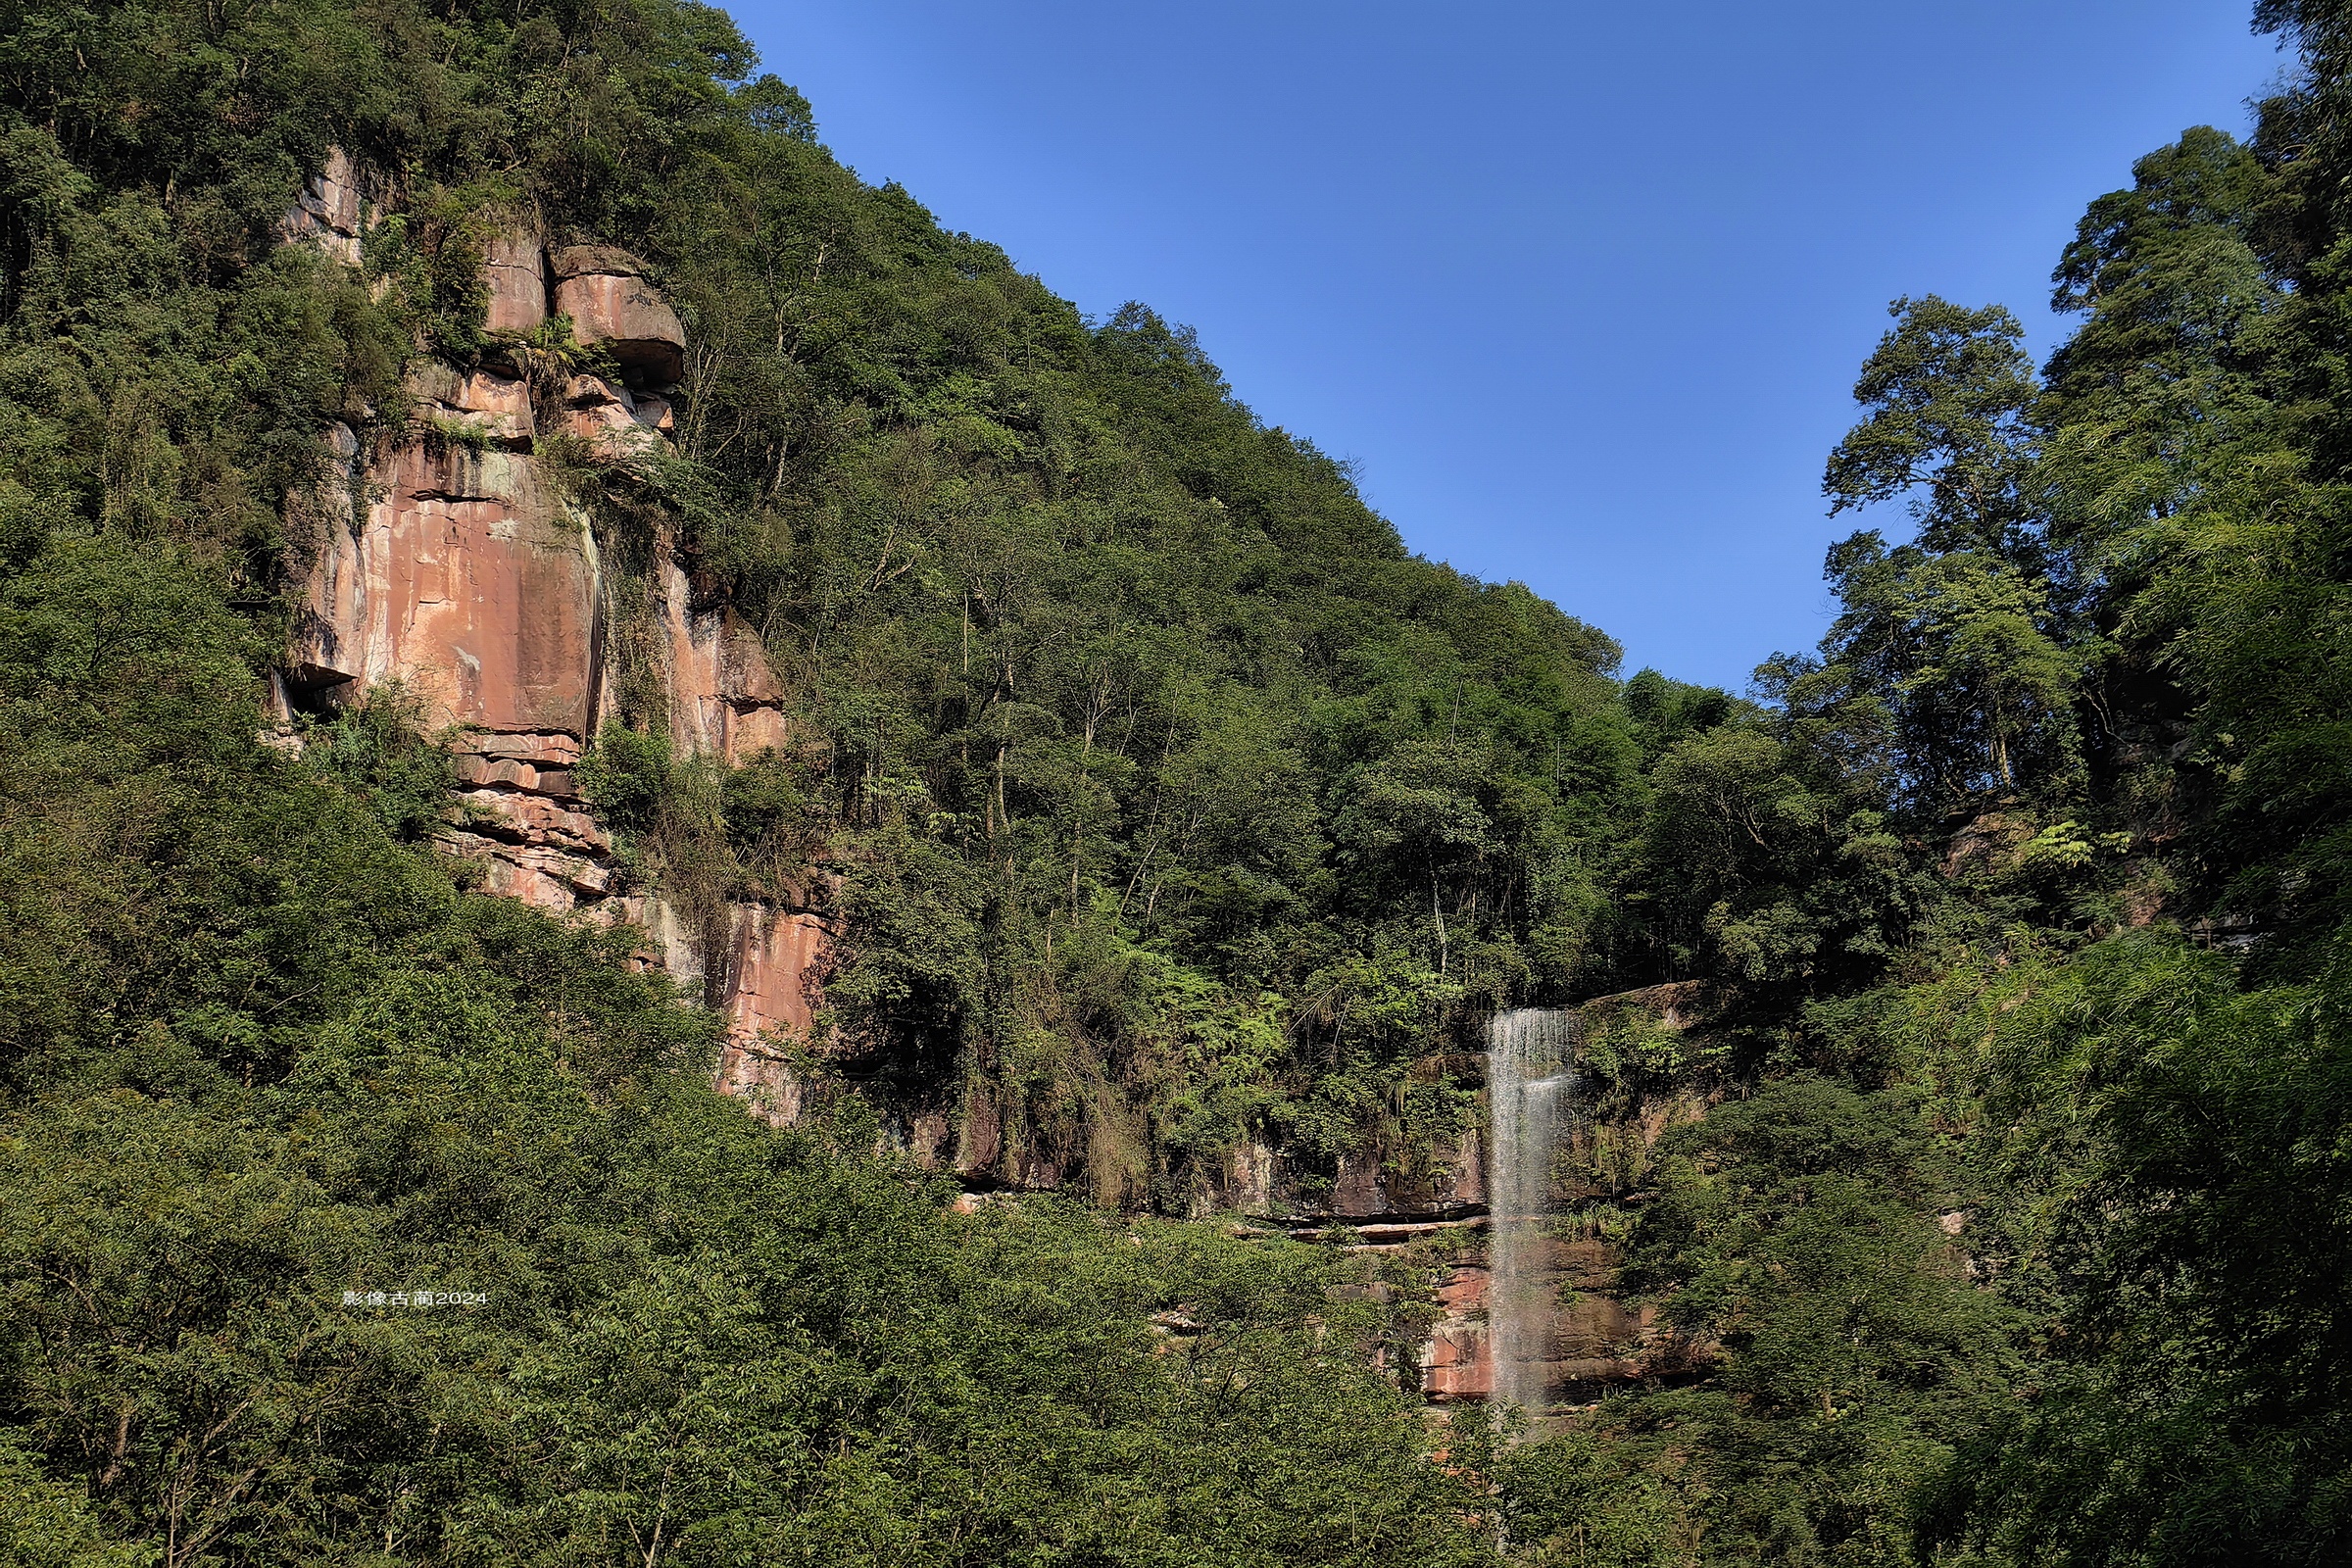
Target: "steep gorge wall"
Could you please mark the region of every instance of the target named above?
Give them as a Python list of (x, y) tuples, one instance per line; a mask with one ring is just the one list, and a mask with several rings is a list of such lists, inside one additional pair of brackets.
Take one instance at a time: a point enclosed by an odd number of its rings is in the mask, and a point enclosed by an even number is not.
[[(682, 323), (632, 255), (607, 246), (558, 245), (518, 227), (495, 236), (484, 253), (485, 328), (495, 342), (523, 343), (561, 313), (579, 345), (603, 350), (619, 374), (533, 374), (527, 354), (493, 354), (468, 367), (423, 357), (408, 372), (409, 417), (369, 437), (341, 422), (327, 432), (326, 473), (292, 531), (311, 545), (297, 624), (278, 681), (285, 710), (334, 708), (397, 681), (452, 749), (459, 790), (441, 847), (479, 864), (485, 889), (560, 915), (641, 929), (644, 962), (698, 990), (730, 1025), (715, 1081), (783, 1122), (804, 1108), (787, 1052), (808, 1038), (837, 933), (817, 878), (794, 901), (732, 904), (715, 919), (690, 919), (655, 889), (630, 886), (579, 782), (578, 762), (601, 725), (621, 709), (621, 681), (652, 682), (675, 752), (736, 760), (796, 744), (760, 636), (670, 538), (657, 537), (623, 568), (567, 478), (582, 464), (624, 469), (671, 450), (671, 399), (688, 345)], [(1314, 1178), (1266, 1141), (1246, 1142), (1192, 1205), (1197, 1216), (1241, 1212), (1311, 1237), (1342, 1227), (1369, 1249), (1454, 1243), (1439, 1293), (1443, 1315), (1420, 1349), (1422, 1390), (1437, 1402), (1487, 1399), (1494, 1388), (1487, 1310), (1488, 1147), (1475, 1124), (1405, 1159), (1367, 1145)], [(1544, 1251), (1562, 1305), (1548, 1332), (1548, 1383), (1571, 1400), (1657, 1373), (1661, 1342), (1649, 1312), (1619, 1299), (1615, 1242), (1592, 1230), (1550, 1237)], [(942, 1088), (903, 1117), (899, 1140), (915, 1158), (982, 1188), (1059, 1188), (1074, 1173), (1038, 1147), (1011, 1148), (993, 1101)], [(1704, 1109), (1689, 1092), (1643, 1097), (1579, 1124), (1560, 1150), (1557, 1196), (1563, 1204), (1640, 1196), (1603, 1167)], [(336, 155), (285, 220), (286, 234), (354, 266), (374, 212), (349, 160)], [(1691, 1027), (1688, 996), (1664, 989), (1588, 1005), (1638, 1009), (1670, 1033)], [(1477, 1061), (1439, 1050), (1425, 1065), (1475, 1082)]]
[[(625, 466), (663, 455), (672, 439), (669, 395), (683, 369), (685, 330), (634, 256), (606, 246), (555, 246), (515, 228), (486, 248), (487, 328), (496, 341), (528, 338), (556, 312), (568, 317), (576, 345), (601, 351), (620, 374), (529, 375), (524, 353), (495, 354), (470, 368), (422, 358), (409, 371), (410, 417), (368, 439), (342, 422), (329, 428), (327, 471), (291, 530), (310, 545), (301, 608), (277, 687), (282, 710), (335, 708), (398, 681), (455, 752), (459, 810), (441, 846), (480, 864), (486, 889), (555, 912), (639, 927), (649, 936), (643, 961), (701, 989), (730, 1021), (718, 1081), (789, 1120), (800, 1092), (782, 1058), (782, 1042), (807, 1037), (833, 930), (816, 887), (795, 905), (738, 904), (694, 931), (656, 890), (630, 889), (578, 783), (577, 764), (600, 725), (616, 710), (624, 635), (640, 678), (657, 684), (675, 751), (738, 760), (793, 741), (759, 634), (663, 536), (634, 570), (615, 569), (590, 513), (570, 498), (565, 466)], [(364, 197), (365, 176), (338, 151), (284, 219), (284, 234), (354, 266), (377, 208)]]

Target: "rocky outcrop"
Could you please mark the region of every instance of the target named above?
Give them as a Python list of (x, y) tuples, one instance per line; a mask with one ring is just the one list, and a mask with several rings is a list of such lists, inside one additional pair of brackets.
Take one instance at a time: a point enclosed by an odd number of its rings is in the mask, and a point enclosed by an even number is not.
[(443, 834), (443, 848), (482, 864), (485, 889), (556, 912), (598, 907), (615, 888), (611, 841), (579, 797), (572, 770), (581, 751), (578, 740), (565, 733), (482, 734), (463, 733), (453, 743), (462, 810), (458, 823)]
[(280, 219), (279, 231), (284, 240), (313, 243), (338, 261), (357, 267), (362, 259), (362, 237), (376, 216), (375, 205), (363, 194), (360, 174), (348, 153), (338, 147), (330, 149), (321, 171), (308, 178), (293, 207)]
[(414, 416), (439, 443), (477, 447), (494, 444), (509, 451), (529, 452), (536, 434), (536, 424), (528, 383), (518, 378), (481, 369), (468, 374), (429, 359), (413, 368), (406, 385), (414, 401)]
[(781, 711), (782, 686), (773, 675), (757, 630), (731, 606), (723, 603), (697, 608), (690, 578), (674, 562), (667, 567), (660, 596), (671, 680), (673, 721), (681, 748), (740, 761), (764, 750), (783, 751), (790, 742)]
[(650, 393), (638, 398), (623, 385), (613, 385), (599, 377), (582, 375), (569, 378), (562, 396), (561, 430), (584, 442), (590, 459), (599, 463), (625, 465), (666, 451), (666, 439), (671, 423), (667, 401)]
[(549, 317), (545, 250), (537, 233), (512, 229), (495, 237), (485, 248), (484, 277), (488, 295), (484, 327), (491, 334), (519, 337), (532, 333)]
[(654, 386), (674, 384), (683, 373), (685, 337), (679, 318), (667, 302), (645, 280), (643, 264), (625, 251), (604, 246), (571, 246), (555, 251), (551, 257), (555, 311), (571, 318), (575, 340), (584, 346), (601, 347), (619, 365), (629, 382)]
[(355, 440), (339, 436), (335, 445), (354, 449), (329, 483), (339, 496), (364, 486), (372, 497), (357, 531), (329, 525), (320, 541), (290, 663), (298, 685), (335, 702), (397, 678), (422, 703), (427, 724), (584, 737), (592, 733), (592, 671), (600, 586), (589, 532), (549, 497), (528, 456), (428, 436), (402, 442), (360, 470)]
[[(604, 348), (625, 373), (619, 382), (576, 374), (554, 388), (514, 374), (528, 359), (519, 349), (470, 368), (420, 357), (408, 375), (409, 418), (366, 439), (348, 423), (330, 427), (321, 481), (298, 504), (288, 531), (308, 544), (300, 609), (277, 687), (290, 706), (328, 710), (397, 682), (453, 751), (457, 788), (442, 848), (477, 865), (485, 889), (571, 918), (634, 925), (646, 934), (640, 961), (699, 991), (729, 1019), (719, 1082), (786, 1120), (801, 1108), (789, 1052), (809, 1035), (832, 934), (819, 887), (798, 903), (736, 906), (690, 928), (656, 890), (629, 890), (578, 778), (581, 754), (614, 705), (616, 627), (655, 630), (630, 642), (662, 688), (673, 744), (682, 752), (740, 760), (793, 743), (759, 633), (715, 589), (701, 590), (672, 539), (657, 538), (629, 572), (613, 569), (592, 517), (550, 479), (539, 444), (557, 433), (578, 439), (564, 455), (619, 469), (665, 451), (673, 420), (666, 392), (684, 366), (680, 321), (628, 253), (598, 246), (547, 252), (537, 235), (515, 229), (486, 247), (487, 329), (507, 341), (532, 333), (555, 308), (571, 315), (578, 342)], [(356, 265), (361, 233), (373, 217), (351, 160), (337, 151), (280, 225), (285, 236)]]

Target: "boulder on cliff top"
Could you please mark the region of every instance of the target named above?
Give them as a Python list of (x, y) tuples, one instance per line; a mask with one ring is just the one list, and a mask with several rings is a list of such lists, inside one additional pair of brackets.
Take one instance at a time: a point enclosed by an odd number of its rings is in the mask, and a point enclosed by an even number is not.
[(551, 258), (556, 283), (556, 310), (570, 317), (576, 340), (584, 346), (602, 346), (633, 380), (648, 386), (673, 385), (683, 373), (684, 329), (677, 315), (644, 277), (644, 264), (628, 252), (606, 246), (573, 246), (556, 250)]
[(616, 387), (596, 376), (573, 376), (566, 384), (564, 401), (563, 429), (586, 442), (593, 457), (601, 462), (624, 464), (658, 450), (662, 444), (660, 432), (639, 419), (635, 399), (624, 386)]

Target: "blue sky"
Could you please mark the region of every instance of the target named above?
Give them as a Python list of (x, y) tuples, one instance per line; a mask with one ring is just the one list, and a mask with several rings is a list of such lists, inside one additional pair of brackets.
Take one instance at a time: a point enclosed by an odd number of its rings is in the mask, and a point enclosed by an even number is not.
[(1364, 0), (756, 0), (732, 8), (774, 71), (809, 96), (823, 139), (869, 182), (900, 181), (951, 227), (988, 239), (1092, 315), (1135, 298), (1189, 325), (1257, 414), (1358, 465), (1363, 490), (1416, 550), (1490, 579), (1517, 578), (1624, 642), (1628, 664), (1735, 688), (1774, 650), (1811, 646), (1832, 611), (1818, 571), (1826, 544), (1857, 524), (1823, 515), (1821, 462), (1852, 418), (1850, 383), (1899, 293), (2010, 304), (2044, 350), (2061, 330), (2046, 309), (2048, 272), (2087, 200), (2128, 182), (2131, 161), (2198, 122), (2243, 131), (2246, 99), (2278, 74), (2282, 57), (2247, 30), (2248, 0), (1689, 0), (1677, 7)]

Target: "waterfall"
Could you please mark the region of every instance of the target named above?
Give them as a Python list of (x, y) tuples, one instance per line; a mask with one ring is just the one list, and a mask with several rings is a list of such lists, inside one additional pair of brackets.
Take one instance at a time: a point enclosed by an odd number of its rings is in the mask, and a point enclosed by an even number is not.
[(1523, 1008), (1497, 1014), (1489, 1024), (1487, 1080), (1492, 1129), (1488, 1199), (1490, 1206), (1488, 1318), (1493, 1400), (1538, 1411), (1547, 1398), (1545, 1374), (1556, 1307), (1545, 1267), (1547, 1248), (1543, 1223), (1550, 1207), (1552, 1162), (1564, 1114), (1574, 1107), (1577, 1014), (1569, 1010)]

